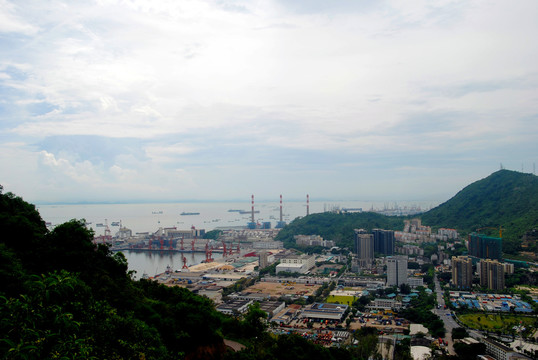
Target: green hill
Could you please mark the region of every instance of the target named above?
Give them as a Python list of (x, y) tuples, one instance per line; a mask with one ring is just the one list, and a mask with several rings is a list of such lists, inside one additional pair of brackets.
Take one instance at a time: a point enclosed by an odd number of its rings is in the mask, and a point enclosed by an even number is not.
[[(459, 192), (452, 198), (439, 206), (425, 213), (421, 216), (423, 224), (438, 227), (456, 228), (461, 232), (466, 233), (475, 231), (479, 228), (491, 227), (498, 229), (501, 225), (503, 229), (503, 252), (514, 254), (518, 251), (521, 238), (527, 231), (538, 228), (538, 176), (506, 170), (500, 170), (483, 179), (470, 184)], [(498, 236), (498, 230), (484, 228), (481, 232), (494, 236)]]
[[(535, 175), (506, 170), (500, 170), (483, 179), (470, 184), (459, 192), (451, 199), (420, 216), (423, 224), (437, 228), (443, 227), (456, 228), (461, 233), (465, 234), (483, 228), (480, 232), (495, 236), (499, 235), (499, 226), (503, 227), (503, 252), (515, 255), (520, 250), (521, 238), (528, 231), (538, 228), (538, 179)], [(338, 246), (346, 246), (352, 248), (353, 242), (353, 228), (363, 228), (369, 231), (374, 228), (402, 230), (404, 217), (386, 216), (370, 212), (349, 214), (325, 213), (320, 213), (297, 219), (282, 229), (277, 238), (285, 243), (286, 247), (294, 246), (293, 235), (320, 235), (328, 240), (335, 240)]]
[(334, 240), (338, 246), (353, 248), (354, 229), (361, 228), (370, 231), (375, 228), (388, 229), (397, 229), (401, 230), (403, 227), (403, 217), (387, 216), (371, 212), (357, 213), (340, 213), (326, 212), (313, 214), (306, 217), (299, 218), (295, 220), (282, 229), (275, 240), (283, 241), (286, 247), (291, 247), (295, 242), (293, 235), (319, 235), (328, 240)]

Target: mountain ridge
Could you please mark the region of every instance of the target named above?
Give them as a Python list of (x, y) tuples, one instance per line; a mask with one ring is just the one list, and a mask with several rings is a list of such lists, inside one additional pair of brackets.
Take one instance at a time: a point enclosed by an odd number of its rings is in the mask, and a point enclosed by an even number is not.
[(338, 246), (353, 247), (353, 228), (363, 228), (370, 232), (374, 227), (387, 229), (402, 230), (404, 219), (421, 218), (423, 224), (436, 229), (443, 227), (457, 229), (462, 235), (481, 229), (481, 233), (498, 236), (499, 227), (503, 228), (503, 252), (515, 255), (521, 250), (521, 240), (525, 233), (534, 229), (538, 229), (538, 176), (507, 170), (499, 170), (482, 179), (469, 184), (448, 200), (434, 208), (422, 214), (405, 217), (401, 216), (387, 216), (371, 212), (355, 213), (351, 214), (319, 213), (296, 219), (281, 230), (276, 239), (283, 241), (287, 247), (295, 247), (294, 235), (320, 235), (328, 240), (336, 240)]
[(538, 177), (532, 174), (522, 173), (503, 169), (493, 173), (485, 178), (474, 182), (466, 186), (450, 199), (420, 216), (422, 222), (435, 228), (443, 227), (454, 228), (463, 233), (468, 233), (483, 228), (482, 232), (498, 237), (498, 229), (502, 227), (503, 246), (508, 253), (515, 253), (518, 247), (518, 243), (525, 233), (538, 227)]

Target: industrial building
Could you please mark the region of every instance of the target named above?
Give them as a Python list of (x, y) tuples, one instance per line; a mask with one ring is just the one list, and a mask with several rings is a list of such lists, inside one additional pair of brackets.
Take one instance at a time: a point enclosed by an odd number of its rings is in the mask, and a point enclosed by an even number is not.
[[(178, 239), (182, 238), (186, 240), (190, 240), (196, 238), (202, 239), (205, 235), (205, 229), (199, 229), (193, 228), (186, 230), (182, 230), (174, 227), (166, 228), (162, 229), (162, 235), (169, 238), (174, 238)], [(158, 230), (161, 232), (161, 229)]]
[(283, 249), (283, 242), (281, 241), (255, 241), (250, 244), (250, 246), (254, 249)]
[(285, 302), (281, 301), (263, 301), (259, 303), (260, 305), (260, 309), (266, 313), (267, 315), (267, 319), (271, 319), (282, 311), (285, 307)]
[(248, 306), (252, 304), (254, 300), (233, 299), (216, 307), (216, 310), (222, 313), (230, 315), (247, 313)]
[(348, 308), (348, 305), (341, 304), (323, 303), (313, 303), (315, 304), (305, 306), (301, 316), (305, 318), (311, 319), (315, 321), (326, 320), (331, 320), (342, 321), (345, 313)]
[(257, 292), (242, 292), (240, 293), (234, 293), (229, 295), (230, 298), (236, 300), (234, 299), (243, 300), (251, 300), (257, 302), (261, 302), (266, 301), (270, 299), (270, 294), (261, 293)]
[(457, 256), (459, 257), (452, 256), (452, 283), (454, 287), (461, 288), (470, 288), (472, 285), (473, 272), (472, 269), (472, 261), (470, 257), (466, 256)]
[(305, 273), (311, 269), (315, 266), (315, 256), (313, 255), (301, 254), (303, 255), (294, 255), (285, 257), (280, 260), (280, 264), (277, 265), (276, 269), (276, 273), (283, 272), (292, 272)]
[(301, 311), (301, 305), (296, 304), (292, 304), (287, 307), (274, 315), (270, 320), (271, 322), (275, 322), (279, 324), (281, 323), (284, 324), (289, 324), (292, 320), (296, 318)]

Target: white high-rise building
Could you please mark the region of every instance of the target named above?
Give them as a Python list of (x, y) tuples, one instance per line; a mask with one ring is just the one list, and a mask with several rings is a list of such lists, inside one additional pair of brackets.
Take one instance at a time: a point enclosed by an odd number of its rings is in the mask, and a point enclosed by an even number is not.
[(386, 262), (387, 260), (387, 286), (395, 286), (393, 285), (399, 286), (402, 284), (407, 283), (407, 268), (408, 262), (407, 258), (403, 257), (387, 257)]

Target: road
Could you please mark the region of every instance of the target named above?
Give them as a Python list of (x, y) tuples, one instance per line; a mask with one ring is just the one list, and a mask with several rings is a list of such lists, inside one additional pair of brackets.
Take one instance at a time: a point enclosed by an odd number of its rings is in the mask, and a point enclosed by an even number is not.
[(451, 335), (452, 333), (452, 329), (460, 326), (455, 320), (451, 313), (450, 309), (444, 309), (445, 303), (440, 285), (436, 274), (434, 279), (436, 298), (437, 296), (437, 302), (440, 306), (439, 310), (436, 308), (432, 309), (432, 312), (439, 316), (444, 323), (445, 328), (446, 332), (444, 340), (448, 343), (448, 350), (450, 355), (456, 355), (453, 347), (453, 343)]
[[(443, 293), (440, 286), (440, 285), (436, 275), (434, 279), (435, 283), (435, 290), (438, 304), (441, 305), (441, 309), (435, 309), (431, 311), (435, 313), (440, 317), (441, 317), (445, 325), (446, 333), (445, 337), (451, 340), (451, 336), (452, 329), (460, 326), (454, 318), (453, 316), (448, 316), (447, 314), (452, 315), (450, 310), (447, 307), (446, 311), (444, 308), (445, 302), (443, 297)], [(475, 330), (471, 330), (467, 329), (468, 333), (474, 338), (480, 341), (483, 337), (482, 333)]]

